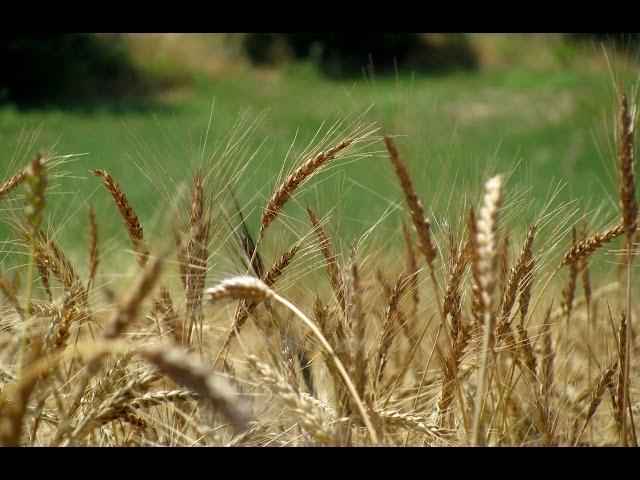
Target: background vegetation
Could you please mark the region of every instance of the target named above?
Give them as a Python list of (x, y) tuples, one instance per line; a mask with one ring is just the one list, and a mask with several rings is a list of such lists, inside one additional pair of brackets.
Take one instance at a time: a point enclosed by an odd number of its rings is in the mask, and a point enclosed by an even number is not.
[[(37, 49), (16, 38), (12, 40), (13, 55), (34, 69), (49, 69), (54, 80), (41, 86), (26, 82), (23, 90), (11, 90), (0, 107), (0, 156), (13, 162), (2, 161), (0, 175), (6, 176), (41, 149), (53, 145), (59, 154), (85, 154), (68, 163), (65, 188), (82, 196), (91, 195), (98, 183), (88, 179), (90, 168), (106, 168), (118, 178), (143, 217), (149, 217), (159, 200), (153, 185), (129, 174), (132, 165), (161, 160), (170, 176), (186, 176), (200, 155), (211, 112), (212, 124), (208, 137), (210, 153), (234, 125), (255, 126), (255, 133), (248, 137), (254, 172), (238, 195), (241, 204), (263, 205), (271, 185), (263, 184), (263, 178), (275, 178), (287, 157), (286, 171), (296, 159), (286, 152), (304, 149), (321, 124), (362, 114), (395, 135), (408, 160), (420, 193), (434, 205), (447, 202), (450, 192), (442, 180), (444, 175), (460, 189), (479, 183), (476, 172), (492, 166), (531, 188), (531, 198), (544, 198), (555, 183), (567, 183), (558, 200), (585, 198), (611, 184), (606, 165), (613, 151), (609, 138), (616, 103), (611, 76), (638, 70), (634, 55), (623, 55), (613, 45), (605, 52), (597, 40), (580, 41), (561, 35), (432, 35), (397, 38), (389, 42), (357, 42), (346, 50), (352, 56), (339, 62), (351, 75), (324, 75), (339, 44), (347, 40), (338, 35), (323, 37), (321, 48), (311, 34), (265, 40), (259, 36), (147, 34), (82, 36), (73, 40), (33, 41)], [(329, 207), (336, 191), (348, 201), (349, 214), (341, 226), (349, 236), (361, 232), (366, 220), (382, 216), (396, 192), (385, 155), (374, 155), (365, 161), (346, 165), (336, 180), (319, 183), (313, 192), (321, 206)], [(100, 194), (92, 200), (110, 230), (118, 226), (117, 214)], [(270, 62), (251, 62), (251, 42), (270, 52)], [(363, 53), (369, 44), (378, 55), (370, 66)], [(424, 52), (440, 52), (421, 64), (414, 60)], [(395, 67), (396, 73), (388, 74), (391, 57), (402, 50)], [(32, 74), (21, 72), (18, 83)], [(24, 102), (25, 91), (36, 92)], [(437, 58), (447, 57), (446, 68)], [(22, 57), (24, 48), (34, 53)], [(59, 62), (66, 52), (68, 62)], [(61, 84), (71, 88), (61, 93)]]

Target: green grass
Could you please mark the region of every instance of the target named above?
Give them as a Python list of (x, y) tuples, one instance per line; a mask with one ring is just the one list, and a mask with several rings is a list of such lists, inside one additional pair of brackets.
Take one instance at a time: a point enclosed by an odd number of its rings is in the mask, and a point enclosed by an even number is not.
[[(10, 106), (0, 106), (0, 176), (8, 176), (6, 161), (15, 153), (21, 131), (43, 127), (31, 153), (57, 142), (57, 153), (88, 153), (63, 167), (70, 177), (63, 180), (59, 191), (68, 192), (66, 206), (53, 213), (70, 219), (64, 233), (69, 241), (85, 242), (84, 199), (90, 197), (105, 229), (118, 236), (118, 241), (127, 242), (123, 232), (116, 231), (119, 220), (116, 211), (97, 180), (88, 173), (91, 168), (106, 168), (121, 184), (146, 225), (158, 211), (158, 195), (132, 162), (141, 148), (136, 138), (153, 148), (143, 155), (151, 162), (154, 155), (163, 156), (176, 178), (188, 174), (190, 162), (198, 157), (214, 97), (212, 138), (221, 137), (234, 125), (242, 109), (250, 108), (249, 119), (267, 111), (261, 126), (251, 140), (256, 148), (263, 144), (246, 177), (247, 183), (239, 194), (242, 203), (250, 200), (256, 190), (263, 189), (255, 206), (262, 206), (297, 132), (296, 148), (302, 150), (324, 120), (354, 116), (374, 104), (366, 119), (377, 122), (391, 133), (403, 136), (396, 143), (407, 160), (423, 200), (441, 216), (450, 196), (459, 201), (472, 184), (474, 193), (490, 173), (515, 171), (507, 186), (525, 185), (533, 187), (527, 198), (544, 200), (553, 182), (567, 182), (559, 202), (580, 197), (595, 207), (604, 197), (602, 185), (614, 192), (609, 173), (614, 161), (611, 156), (612, 118), (615, 102), (608, 75), (572, 70), (538, 71), (522, 68), (501, 71), (463, 72), (432, 76), (401, 75), (368, 81), (360, 79), (338, 82), (321, 77), (309, 65), (293, 65), (274, 73), (252, 72), (223, 79), (197, 78), (192, 88), (161, 97), (150, 104), (131, 100), (99, 105), (85, 111), (57, 109), (20, 111)], [(335, 205), (335, 192), (346, 200), (340, 207), (342, 235), (353, 239), (384, 213), (390, 201), (403, 201), (389, 163), (379, 143), (376, 155), (331, 171), (311, 183), (320, 185), (300, 196), (324, 214)], [(302, 210), (292, 202), (286, 212), (298, 216)], [(248, 220), (257, 228), (257, 211)], [(10, 230), (2, 225), (2, 236)]]

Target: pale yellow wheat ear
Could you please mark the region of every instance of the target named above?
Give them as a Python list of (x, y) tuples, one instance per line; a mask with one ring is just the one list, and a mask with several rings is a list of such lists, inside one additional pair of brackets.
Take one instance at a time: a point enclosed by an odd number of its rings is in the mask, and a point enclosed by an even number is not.
[(497, 280), (497, 237), (498, 217), (503, 201), (503, 182), (501, 176), (495, 176), (486, 182), (483, 200), (476, 219), (476, 227), (472, 240), (474, 252), (473, 258), (474, 268), (477, 273), (477, 281), (479, 286), (480, 314), (484, 332), (481, 356), (480, 378), (475, 400), (475, 407), (473, 425), (473, 443), (477, 445), (483, 442), (483, 434), (481, 430), (481, 423), (482, 413), (487, 386), (486, 379), (490, 359), (493, 355), (495, 332), (494, 294)]
[(269, 299), (279, 302), (297, 316), (314, 335), (329, 355), (340, 374), (354, 402), (374, 444), (378, 442), (378, 437), (360, 396), (359, 396), (352, 380), (342, 362), (319, 328), (296, 306), (290, 301), (271, 290), (262, 280), (249, 276), (238, 276), (221, 282), (218, 286), (205, 290), (205, 298), (212, 303), (222, 299), (251, 300), (260, 302)]

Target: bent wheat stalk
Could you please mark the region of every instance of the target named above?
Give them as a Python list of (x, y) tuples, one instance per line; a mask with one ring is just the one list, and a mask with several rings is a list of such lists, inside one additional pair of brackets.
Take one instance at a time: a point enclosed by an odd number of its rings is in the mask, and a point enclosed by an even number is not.
[(339, 372), (356, 406), (374, 444), (378, 443), (377, 434), (361, 399), (347, 371), (334, 350), (318, 327), (293, 303), (273, 291), (263, 282), (255, 277), (245, 276), (229, 278), (215, 287), (205, 290), (205, 295), (208, 301), (212, 303), (224, 298), (239, 300), (248, 299), (260, 302), (269, 299), (273, 300), (281, 304), (292, 312), (308, 327), (328, 353)]

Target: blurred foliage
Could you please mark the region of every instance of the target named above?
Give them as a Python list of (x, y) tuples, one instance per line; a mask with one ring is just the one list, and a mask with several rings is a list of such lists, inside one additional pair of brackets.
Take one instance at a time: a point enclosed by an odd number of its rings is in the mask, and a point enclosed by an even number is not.
[(476, 64), (474, 52), (465, 34), (451, 34), (436, 36), (412, 33), (252, 33), (245, 36), (244, 47), (249, 58), (254, 64), (275, 63), (285, 60), (311, 58), (323, 72), (331, 76), (347, 76), (361, 73), (363, 69), (372, 65), (376, 73), (385, 73), (400, 68), (409, 68), (417, 72), (475, 68)]
[(614, 45), (624, 50), (631, 49), (637, 49), (640, 45), (640, 33), (623, 33), (619, 32), (611, 33), (602, 33), (591, 32), (587, 33), (575, 33), (569, 34), (569, 37), (576, 40), (582, 40), (606, 43), (608, 45)]
[(3, 74), (0, 78), (0, 100), (13, 102), (21, 107), (64, 102), (77, 102), (90, 97), (107, 96), (142, 87), (142, 82), (131, 65), (126, 51), (119, 41), (106, 41), (98, 35), (82, 33), (0, 34), (0, 63), (3, 67)]

